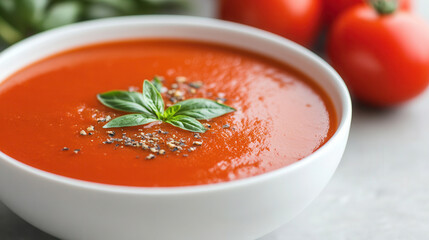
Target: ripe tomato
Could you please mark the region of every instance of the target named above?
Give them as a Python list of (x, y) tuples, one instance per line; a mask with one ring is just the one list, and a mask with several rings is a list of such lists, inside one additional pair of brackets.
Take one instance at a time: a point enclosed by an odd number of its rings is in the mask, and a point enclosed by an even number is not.
[(361, 101), (377, 106), (389, 106), (398, 104), (411, 98), (422, 92), (428, 84), (429, 80), (429, 26), (425, 21), (404, 11), (397, 11), (391, 14), (381, 15), (370, 6), (365, 4), (352, 8), (341, 16), (333, 25), (328, 40), (328, 55), (333, 65), (343, 78), (351, 91)]
[[(359, 4), (363, 4), (367, 0), (322, 0), (323, 8), (322, 7), (323, 12), (322, 14), (325, 22), (327, 25), (331, 25), (336, 18), (342, 13), (348, 9)], [(412, 0), (399, 0), (400, 8), (400, 9), (410, 11), (412, 6)]]
[(298, 43), (309, 48), (313, 44), (319, 30), (321, 9), (320, 0), (220, 0), (220, 18), (226, 20), (232, 21), (249, 25), (275, 33)]

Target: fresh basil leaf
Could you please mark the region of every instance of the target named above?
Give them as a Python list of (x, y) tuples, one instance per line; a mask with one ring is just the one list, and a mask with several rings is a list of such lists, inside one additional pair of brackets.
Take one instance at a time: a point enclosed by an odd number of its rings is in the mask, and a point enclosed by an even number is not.
[(153, 114), (149, 106), (144, 102), (142, 94), (137, 92), (117, 91), (112, 91), (96, 95), (98, 99), (103, 105), (118, 110), (127, 112), (142, 113), (148, 116), (152, 116), (154, 117), (158, 115)]
[(163, 85), (161, 81), (158, 77), (154, 77), (152, 81), (152, 83), (159, 92), (163, 91), (162, 90)]
[(218, 103), (212, 100), (200, 98), (193, 98), (195, 99), (190, 99), (176, 103), (175, 105), (181, 105), (180, 110), (175, 115), (183, 115), (188, 116), (194, 118), (198, 120), (209, 119), (215, 118), (231, 112), (236, 111), (236, 109), (223, 104)]
[(81, 2), (77, 1), (66, 1), (64, 2), (60, 2), (56, 3), (50, 7), (46, 14), (46, 16), (42, 23), (42, 30), (46, 30), (57, 27), (72, 23), (78, 21), (80, 16), (83, 11), (83, 6)]
[(153, 114), (154, 114), (160, 119), (162, 118), (164, 111), (164, 102), (160, 93), (155, 87), (154, 85), (147, 80), (145, 80), (143, 86), (143, 102), (151, 109)]
[(164, 119), (168, 120), (168, 119), (172, 117), (178, 112), (181, 107), (180, 105), (176, 105), (172, 106), (166, 109), (166, 111), (164, 113)]
[(129, 115), (124, 115), (120, 117), (113, 119), (103, 126), (103, 128), (108, 128), (125, 127), (142, 125), (156, 121), (160, 121), (157, 119), (152, 117), (148, 117), (142, 114), (127, 114)]
[(205, 119), (214, 118), (236, 110), (230, 107), (211, 100), (200, 98), (183, 101), (176, 104), (168, 108), (164, 112), (164, 102), (160, 93), (154, 85), (158, 84), (162, 87), (160, 80), (155, 77), (152, 83), (146, 79), (143, 84), (143, 94), (135, 92), (119, 91), (112, 91), (97, 95), (97, 97), (101, 103), (108, 107), (122, 111), (135, 112), (139, 114), (130, 114), (114, 119), (104, 126), (105, 128), (134, 126), (146, 124), (155, 121), (163, 121), (185, 130), (195, 132), (205, 132), (206, 128), (197, 119)]
[(204, 133), (206, 130), (206, 129), (200, 122), (193, 118), (188, 116), (180, 115), (176, 115), (165, 121), (168, 123), (172, 125), (188, 131)]

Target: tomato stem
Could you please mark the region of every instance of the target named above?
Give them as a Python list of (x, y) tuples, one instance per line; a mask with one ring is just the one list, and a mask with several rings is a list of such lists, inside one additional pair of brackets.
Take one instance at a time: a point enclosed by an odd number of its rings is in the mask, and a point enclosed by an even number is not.
[(376, 10), (378, 14), (383, 15), (388, 15), (394, 13), (398, 8), (399, 4), (398, 0), (368, 0), (369, 4)]

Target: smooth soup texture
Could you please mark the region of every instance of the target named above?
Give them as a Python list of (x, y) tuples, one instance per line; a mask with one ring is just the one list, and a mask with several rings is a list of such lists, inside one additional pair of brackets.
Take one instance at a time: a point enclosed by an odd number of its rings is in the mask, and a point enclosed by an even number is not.
[[(331, 101), (321, 89), (303, 74), (285, 65), (259, 55), (224, 46), (189, 41), (152, 39), (99, 44), (72, 50), (42, 60), (18, 72), (0, 84), (0, 151), (26, 164), (42, 170), (64, 176), (93, 182), (118, 185), (154, 187), (199, 185), (222, 182), (254, 176), (287, 166), (311, 154), (326, 142), (337, 129), (336, 115)], [(151, 79), (155, 75), (164, 76), (164, 86), (170, 88), (178, 76), (186, 76), (188, 82), (201, 81), (204, 85), (194, 94), (186, 97), (201, 97), (213, 99), (220, 96), (226, 100), (225, 104), (234, 107), (238, 111), (201, 123), (210, 123), (211, 128), (197, 140), (204, 142), (193, 151), (166, 151), (166, 155), (156, 155), (155, 159), (147, 160), (148, 150), (102, 143), (107, 139), (107, 129), (101, 128), (105, 123), (96, 121), (101, 117), (111, 116), (115, 117), (125, 114), (108, 108), (97, 101), (96, 94), (112, 90), (127, 90), (131, 87), (141, 92), (143, 79)], [(159, 122), (143, 126), (114, 129), (118, 136), (160, 131), (169, 132), (163, 138), (174, 136), (186, 140), (189, 146), (194, 140), (194, 134)], [(78, 133), (89, 126), (94, 126), (93, 136), (83, 136)], [(65, 146), (70, 151), (62, 151)], [(74, 149), (81, 150), (75, 154)]]

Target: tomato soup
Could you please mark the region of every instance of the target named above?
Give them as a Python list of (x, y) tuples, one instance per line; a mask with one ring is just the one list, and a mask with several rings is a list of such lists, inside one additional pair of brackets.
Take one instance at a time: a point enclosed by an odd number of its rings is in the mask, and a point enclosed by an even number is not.
[[(152, 187), (184, 186), (217, 183), (250, 177), (285, 167), (309, 155), (319, 148), (333, 135), (337, 127), (337, 117), (331, 101), (324, 91), (305, 75), (286, 65), (260, 55), (229, 47), (200, 42), (153, 39), (106, 43), (84, 47), (61, 53), (39, 61), (16, 73), (0, 84), (0, 151), (23, 163), (42, 170), (67, 177), (99, 183), (118, 185)], [(204, 133), (196, 133), (184, 130), (162, 122), (155, 122), (140, 126), (106, 129), (102, 127), (111, 119), (126, 114), (102, 105), (97, 99), (97, 94), (113, 90), (142, 91), (143, 80), (162, 75), (164, 90), (161, 94), (167, 105), (174, 103), (177, 94), (181, 99), (204, 98), (216, 100), (233, 107), (236, 111), (213, 119), (200, 121), (208, 130)]]

